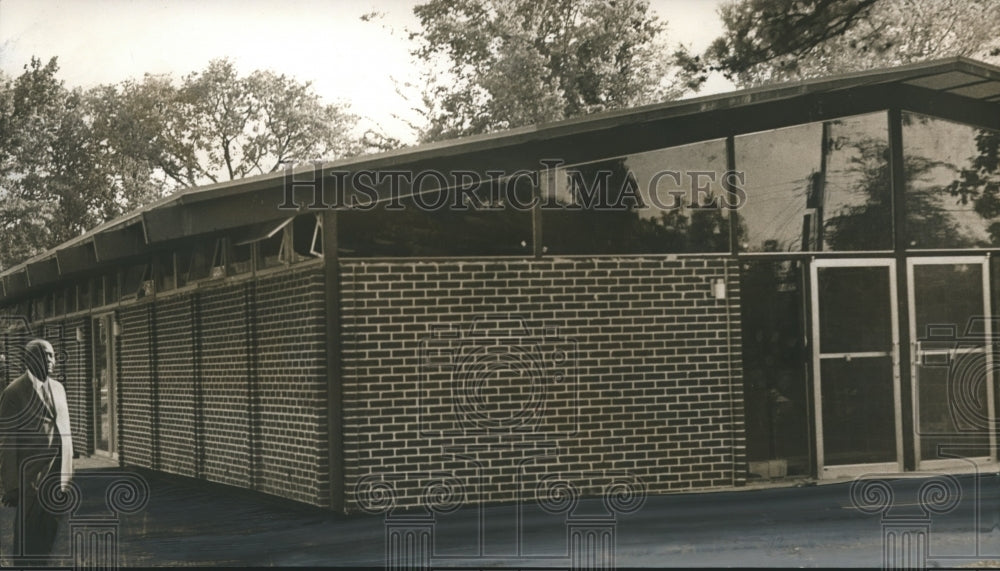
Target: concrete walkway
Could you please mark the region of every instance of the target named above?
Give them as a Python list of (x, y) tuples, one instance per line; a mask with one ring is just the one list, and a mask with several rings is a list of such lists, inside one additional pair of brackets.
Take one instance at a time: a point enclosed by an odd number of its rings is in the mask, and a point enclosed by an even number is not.
[[(386, 530), (409, 527), (433, 534), (432, 549), (426, 553), (432, 567), (518, 567), (571, 568), (567, 538), (588, 513), (591, 521), (609, 522), (600, 499), (581, 500), (572, 522), (565, 513), (544, 512), (538, 505), (473, 507), (435, 516), (429, 526), (413, 518), (420, 513), (346, 516), (265, 495), (206, 482), (109, 467), (105, 461), (85, 459), (77, 463), (77, 480), (82, 496), (71, 522), (116, 530), (120, 564), (129, 567), (180, 566), (341, 566), (383, 568), (387, 563)], [(649, 496), (637, 511), (614, 517), (611, 554), (617, 567), (881, 567), (885, 551), (883, 539), (887, 528), (907, 522), (909, 533), (923, 529), (929, 545), (927, 566), (978, 567), (1000, 563), (1000, 475), (962, 475), (939, 497), (947, 500), (939, 513), (928, 513), (917, 501), (928, 480), (917, 477), (890, 481), (894, 502), (887, 513), (866, 513), (852, 503), (849, 483), (705, 493)], [(139, 502), (128, 491), (148, 484), (148, 501)], [(115, 519), (109, 503), (126, 512)], [(4, 526), (4, 543), (9, 542), (9, 527)], [(59, 548), (69, 554), (65, 538)]]

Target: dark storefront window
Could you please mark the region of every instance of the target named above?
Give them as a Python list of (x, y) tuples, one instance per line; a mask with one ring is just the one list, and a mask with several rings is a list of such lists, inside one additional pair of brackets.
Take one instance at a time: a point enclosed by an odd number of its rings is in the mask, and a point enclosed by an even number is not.
[(888, 250), (892, 248), (891, 190), (889, 185), (887, 118), (885, 113), (876, 113), (820, 123), (813, 123), (735, 137), (736, 170), (745, 173), (746, 200), (740, 211), (740, 249), (745, 252), (852, 251)]
[(433, 188), (430, 177), (421, 179), (424, 190), (420, 195), (376, 204), (366, 209), (348, 209), (338, 213), (338, 240), (340, 255), (348, 257), (379, 256), (477, 256), (531, 255), (532, 251), (532, 218), (531, 207), (537, 175), (525, 172), (523, 176), (485, 182), (469, 193), (453, 189), (440, 190)]
[(931, 117), (908, 113), (903, 113), (903, 141), (906, 176), (906, 225), (907, 247), (915, 249), (1000, 247), (1000, 169), (998, 165), (998, 150), (1000, 146), (1000, 133)]
[(752, 478), (784, 473), (788, 475), (804, 475), (810, 472), (809, 439), (809, 418), (807, 352), (803, 344), (805, 325), (804, 321), (803, 262), (790, 260), (784, 261), (756, 260), (742, 264), (741, 286), (742, 310), (744, 389), (747, 441), (747, 457)]
[(729, 251), (729, 207), (736, 207), (737, 196), (725, 193), (726, 161), (725, 141), (721, 139), (658, 150), (585, 164), (571, 165), (557, 169), (552, 181), (543, 176), (542, 198), (543, 241), (547, 254), (708, 253)]

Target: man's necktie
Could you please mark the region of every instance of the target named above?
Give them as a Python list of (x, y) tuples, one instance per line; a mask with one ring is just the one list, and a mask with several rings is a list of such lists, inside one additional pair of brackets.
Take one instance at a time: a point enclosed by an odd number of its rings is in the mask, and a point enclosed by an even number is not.
[(42, 389), (42, 393), (46, 404), (53, 413), (55, 413), (54, 402), (51, 392), (50, 386), (48, 381), (46, 381), (41, 383)]

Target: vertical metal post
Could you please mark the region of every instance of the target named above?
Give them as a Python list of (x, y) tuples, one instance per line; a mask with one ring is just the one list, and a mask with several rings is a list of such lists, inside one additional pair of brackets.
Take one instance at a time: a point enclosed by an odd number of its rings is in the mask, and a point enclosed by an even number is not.
[[(729, 242), (730, 252), (734, 257), (740, 252), (739, 234), (739, 219), (738, 208), (732, 208), (728, 210), (729, 218), (730, 239)], [(730, 174), (736, 172), (735, 145), (734, 136), (730, 135), (726, 137), (726, 152), (727, 170)]]
[(906, 258), (906, 250), (907, 244), (905, 196), (906, 191), (905, 168), (905, 157), (903, 147), (902, 124), (902, 114), (900, 108), (895, 107), (888, 109), (888, 140), (891, 198), (893, 217), (893, 244), (896, 263), (897, 305), (898, 330), (900, 335), (896, 355), (899, 361), (901, 413), (902, 418), (904, 470), (915, 470), (915, 457), (914, 453), (911, 361), (912, 357), (910, 347), (908, 297), (909, 285)]
[(544, 255), (543, 244), (543, 223), (542, 218), (543, 214), (542, 205), (545, 198), (545, 193), (554, 193), (555, 176), (553, 169), (547, 168), (539, 172), (539, 183), (534, 189), (535, 202), (532, 208), (532, 241), (533, 257), (540, 258)]
[(323, 256), (326, 326), (328, 445), (328, 453), (331, 507), (339, 511), (343, 510), (346, 504), (344, 496), (343, 439), (342, 423), (343, 403), (342, 355), (341, 350), (341, 315), (340, 311), (341, 289), (338, 243), (338, 223), (336, 210), (328, 209), (322, 213)]

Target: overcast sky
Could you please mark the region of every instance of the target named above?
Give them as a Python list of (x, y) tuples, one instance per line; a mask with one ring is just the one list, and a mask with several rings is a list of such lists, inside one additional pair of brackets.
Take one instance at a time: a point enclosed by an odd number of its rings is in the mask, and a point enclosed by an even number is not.
[[(0, 67), (7, 75), (18, 75), (33, 54), (45, 60), (58, 55), (61, 77), (68, 85), (85, 87), (140, 77), (145, 73), (171, 73), (178, 77), (200, 70), (213, 58), (230, 57), (243, 75), (255, 69), (271, 69), (311, 83), (326, 101), (344, 100), (350, 102), (355, 112), (379, 123), (387, 132), (410, 142), (411, 133), (393, 114), (413, 118), (406, 100), (396, 92), (395, 83), (415, 79), (406, 31), (417, 28), (412, 8), (419, 0), (0, 0)], [(650, 0), (654, 11), (669, 24), (669, 41), (684, 43), (699, 51), (718, 35), (722, 28), (715, 10), (721, 0)], [(702, 94), (732, 89), (722, 81), (715, 81)], [(366, 22), (360, 16), (374, 12), (380, 15)]]

